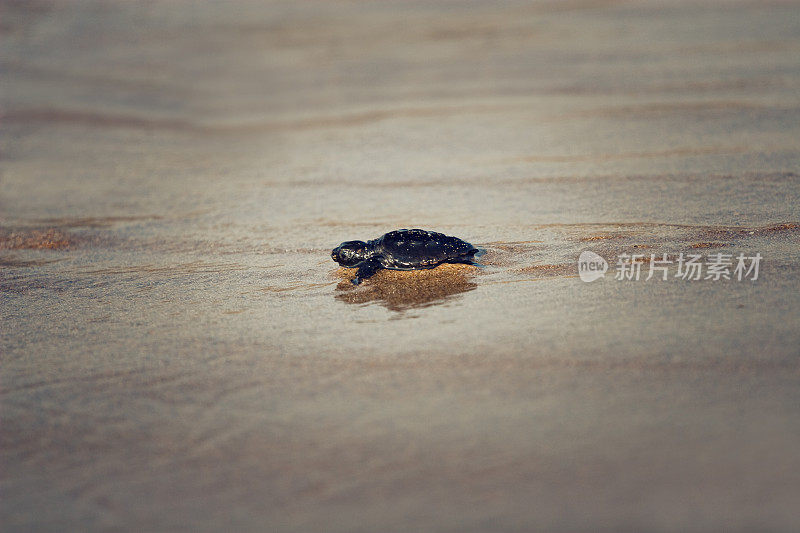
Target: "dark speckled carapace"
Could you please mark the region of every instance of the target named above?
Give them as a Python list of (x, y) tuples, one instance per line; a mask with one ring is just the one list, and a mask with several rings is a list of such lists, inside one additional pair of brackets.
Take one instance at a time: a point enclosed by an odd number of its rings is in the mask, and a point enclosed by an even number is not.
[(347, 268), (358, 268), (356, 276), (351, 282), (358, 284), (382, 268), (394, 270), (406, 270), (429, 269), (443, 263), (473, 263), (473, 257), (479, 250), (461, 239), (440, 233), (418, 229), (403, 229), (390, 232), (376, 239), (368, 241), (345, 241), (330, 253), (334, 261)]

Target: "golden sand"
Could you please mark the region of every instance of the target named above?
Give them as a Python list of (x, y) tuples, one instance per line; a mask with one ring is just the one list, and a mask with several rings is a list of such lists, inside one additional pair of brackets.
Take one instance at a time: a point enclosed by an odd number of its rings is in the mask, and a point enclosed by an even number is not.
[(46, 230), (39, 230), (17, 231), (4, 234), (0, 233), (0, 250), (7, 249), (62, 249), (70, 246), (71, 240), (68, 235), (56, 229), (50, 229)]
[(436, 303), (453, 296), (476, 289), (477, 285), (473, 280), (477, 267), (466, 265), (444, 264), (433, 269), (404, 271), (390, 270), (381, 270), (358, 286), (352, 284), (351, 280), (355, 275), (356, 269), (339, 268), (334, 275), (342, 280), (337, 286), (336, 299), (350, 304), (364, 304), (372, 302), (380, 303), (391, 310), (400, 311), (406, 309), (422, 307)]

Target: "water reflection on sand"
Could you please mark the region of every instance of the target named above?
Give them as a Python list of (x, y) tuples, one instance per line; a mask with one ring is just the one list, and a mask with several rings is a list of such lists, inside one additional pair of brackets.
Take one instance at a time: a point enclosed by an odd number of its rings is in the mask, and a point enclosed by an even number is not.
[[(401, 311), (441, 304), (455, 300), (459, 295), (476, 289), (478, 285), (474, 280), (476, 267), (463, 265), (441, 265), (433, 270), (405, 271), (396, 271), (382, 270), (361, 285), (355, 286), (347, 279), (340, 281), (337, 286), (335, 296), (336, 300), (350, 304), (360, 304), (377, 303), (393, 311)], [(354, 270), (342, 269), (343, 274), (336, 274), (352, 277)]]

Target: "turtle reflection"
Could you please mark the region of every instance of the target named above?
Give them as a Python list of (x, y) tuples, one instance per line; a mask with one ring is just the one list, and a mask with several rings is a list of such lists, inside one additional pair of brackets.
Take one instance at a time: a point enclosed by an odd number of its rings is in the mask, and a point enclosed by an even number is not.
[(441, 265), (433, 270), (402, 271), (381, 270), (367, 282), (359, 286), (354, 286), (350, 281), (351, 271), (340, 269), (336, 274), (344, 279), (337, 285), (335, 299), (350, 304), (358, 304), (377, 303), (393, 311), (400, 311), (437, 305), (450, 301), (459, 295), (476, 289), (477, 285), (472, 279), (476, 268), (464, 265)]

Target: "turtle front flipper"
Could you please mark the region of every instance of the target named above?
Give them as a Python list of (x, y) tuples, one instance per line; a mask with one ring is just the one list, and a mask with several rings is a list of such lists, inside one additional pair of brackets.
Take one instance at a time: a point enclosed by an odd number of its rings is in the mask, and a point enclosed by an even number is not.
[(358, 285), (364, 280), (374, 275), (374, 274), (383, 267), (377, 257), (373, 257), (362, 263), (359, 267), (356, 276), (352, 281), (352, 283)]

